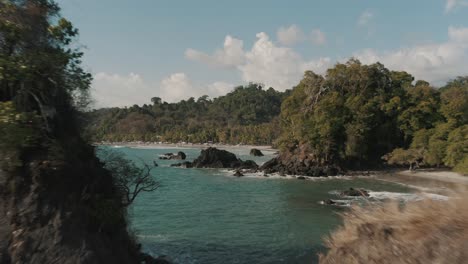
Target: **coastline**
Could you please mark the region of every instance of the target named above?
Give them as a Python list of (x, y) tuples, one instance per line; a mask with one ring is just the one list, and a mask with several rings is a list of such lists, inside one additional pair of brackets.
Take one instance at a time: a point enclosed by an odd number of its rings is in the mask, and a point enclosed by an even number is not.
[(238, 145), (215, 143), (203, 143), (205, 144), (197, 143), (184, 143), (186, 142), (178, 143), (170, 143), (148, 142), (97, 142), (92, 145), (101, 146), (117, 146), (135, 148), (147, 149), (170, 148), (193, 148), (202, 149), (210, 147), (213, 147), (221, 149), (249, 149), (249, 150), (254, 148), (258, 149), (262, 151), (276, 152), (279, 150), (267, 145), (248, 145), (236, 144)]
[(429, 191), (445, 195), (453, 194), (453, 192), (468, 190), (468, 177), (446, 169), (422, 169), (417, 171), (399, 170), (383, 172), (376, 175), (376, 179), (400, 184), (423, 191)]

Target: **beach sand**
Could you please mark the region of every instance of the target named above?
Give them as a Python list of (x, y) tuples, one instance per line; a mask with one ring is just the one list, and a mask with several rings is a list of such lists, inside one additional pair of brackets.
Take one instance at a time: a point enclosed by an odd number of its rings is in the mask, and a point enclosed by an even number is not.
[(155, 148), (203, 148), (213, 147), (221, 149), (247, 149), (249, 150), (254, 148), (258, 149), (262, 151), (266, 151), (277, 152), (278, 150), (266, 145), (259, 146), (253, 145), (236, 145), (213, 143), (211, 144), (207, 143), (203, 144), (187, 143), (162, 143), (128, 142), (113, 142), (111, 143), (95, 143), (95, 145), (102, 145), (117, 146), (137, 148), (146, 148), (150, 149)]

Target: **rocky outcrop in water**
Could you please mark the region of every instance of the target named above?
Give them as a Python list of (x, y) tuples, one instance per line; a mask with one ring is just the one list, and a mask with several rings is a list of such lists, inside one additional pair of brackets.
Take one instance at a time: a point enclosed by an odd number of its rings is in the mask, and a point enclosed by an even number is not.
[(264, 154), (258, 149), (253, 148), (253, 149), (250, 150), (250, 155), (255, 156), (264, 156)]
[(259, 167), (255, 162), (250, 160), (244, 161), (236, 157), (236, 155), (232, 153), (225, 150), (221, 150), (216, 148), (211, 147), (204, 150), (202, 150), (200, 156), (192, 162), (192, 167), (197, 168), (219, 168), (242, 169), (248, 169), (255, 170)]
[(164, 160), (185, 160), (186, 158), (186, 154), (184, 152), (180, 151), (177, 153), (166, 153), (162, 155), (159, 156), (159, 159)]
[(186, 161), (186, 162), (172, 164), (169, 166), (174, 167), (188, 168), (192, 168), (193, 166), (191, 162)]
[(308, 160), (300, 160), (295, 158), (289, 159), (284, 159), (279, 156), (268, 161), (261, 166), (260, 169), (261, 170), (268, 174), (274, 173), (278, 173), (281, 175), (300, 175), (316, 177), (325, 176), (334, 176), (343, 173), (338, 167), (330, 165), (326, 166), (320, 166), (314, 164)]

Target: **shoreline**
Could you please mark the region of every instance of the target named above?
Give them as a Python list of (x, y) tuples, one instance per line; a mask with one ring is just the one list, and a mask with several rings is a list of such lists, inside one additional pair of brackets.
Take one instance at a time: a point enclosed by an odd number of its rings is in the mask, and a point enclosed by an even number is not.
[[(422, 191), (432, 191), (441, 194), (445, 194), (462, 189), (468, 189), (468, 176), (464, 176), (458, 173), (445, 169), (421, 169), (416, 171), (412, 171), (401, 169), (393, 170), (354, 171), (350, 171), (345, 175), (340, 175), (347, 178), (358, 177), (358, 178), (365, 177), (373, 178), (378, 180), (400, 184)], [(124, 147), (144, 149), (151, 149), (172, 148), (177, 149), (181, 148), (192, 149), (205, 149), (209, 147), (214, 147), (220, 149), (231, 150), (236, 149), (249, 150), (255, 148), (267, 152), (277, 153), (279, 150), (267, 145), (243, 145), (239, 144), (235, 145), (230, 144), (210, 143), (199, 144), (195, 143), (184, 143), (140, 142), (99, 142), (92, 144), (98, 146), (109, 146)], [(302, 175), (295, 175), (296, 178)]]
[(426, 192), (429, 191), (444, 195), (453, 194), (453, 192), (468, 190), (468, 177), (446, 169), (423, 169), (418, 171), (400, 170), (390, 171), (378, 173), (375, 178), (379, 180), (405, 185), (411, 188)]
[(238, 145), (215, 143), (202, 143), (204, 144), (196, 143), (168, 143), (146, 142), (97, 142), (92, 145), (99, 146), (117, 146), (135, 148), (147, 149), (170, 148), (193, 148), (202, 149), (210, 147), (214, 147), (220, 149), (254, 149), (252, 148), (258, 149), (262, 151), (276, 152), (279, 150), (267, 145), (246, 145), (236, 144)]

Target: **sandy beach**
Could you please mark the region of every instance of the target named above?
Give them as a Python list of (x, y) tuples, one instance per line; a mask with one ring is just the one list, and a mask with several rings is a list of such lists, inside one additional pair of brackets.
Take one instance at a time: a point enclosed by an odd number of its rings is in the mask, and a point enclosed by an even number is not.
[(423, 191), (431, 191), (440, 194), (447, 195), (456, 191), (464, 191), (468, 190), (468, 177), (446, 169), (442, 170), (432, 169), (424, 169), (416, 171), (403, 170), (377, 174), (376, 179), (402, 184)]
[(112, 142), (108, 143), (107, 142), (103, 143), (96, 143), (93, 145), (99, 145), (118, 146), (136, 148), (146, 148), (150, 149), (155, 148), (203, 148), (213, 147), (221, 149), (251, 149), (255, 148), (264, 151), (277, 152), (278, 150), (273, 148), (267, 145), (232, 145), (228, 144), (210, 143), (199, 144), (193, 143), (167, 143), (145, 142)]

